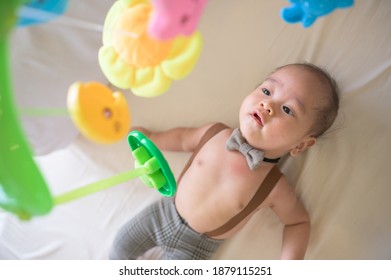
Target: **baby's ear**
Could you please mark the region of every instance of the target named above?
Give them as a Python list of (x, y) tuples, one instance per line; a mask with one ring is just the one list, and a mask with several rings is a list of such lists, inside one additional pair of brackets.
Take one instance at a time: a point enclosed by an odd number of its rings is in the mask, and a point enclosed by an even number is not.
[(299, 155), (304, 152), (304, 151), (308, 149), (316, 144), (316, 138), (314, 137), (308, 137), (298, 144), (295, 148), (291, 149), (290, 154), (293, 157), (295, 157)]

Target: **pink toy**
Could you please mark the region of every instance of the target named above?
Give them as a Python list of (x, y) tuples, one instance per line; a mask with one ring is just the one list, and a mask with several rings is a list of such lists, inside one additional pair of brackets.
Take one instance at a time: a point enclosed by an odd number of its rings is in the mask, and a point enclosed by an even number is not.
[(164, 40), (171, 39), (179, 35), (191, 35), (195, 30), (203, 10), (208, 0), (152, 0), (152, 4), (154, 9), (149, 25), (149, 34), (157, 39)]

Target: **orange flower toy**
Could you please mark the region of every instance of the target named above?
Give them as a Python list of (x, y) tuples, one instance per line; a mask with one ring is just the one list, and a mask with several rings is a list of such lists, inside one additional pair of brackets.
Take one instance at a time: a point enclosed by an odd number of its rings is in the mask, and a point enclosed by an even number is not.
[(153, 11), (153, 7), (148, 0), (118, 0), (111, 8), (108, 13), (105, 20), (103, 36), (103, 45), (99, 51), (99, 63), (103, 72), (109, 81), (114, 85), (123, 89), (131, 89), (134, 94), (143, 97), (154, 97), (162, 94), (168, 90), (171, 85), (173, 80), (178, 80), (182, 79), (191, 72), (195, 65), (201, 52), (202, 44), (202, 38), (200, 32), (195, 32), (189, 36), (179, 36), (169, 40), (160, 41), (149, 36), (148, 31), (148, 25)]

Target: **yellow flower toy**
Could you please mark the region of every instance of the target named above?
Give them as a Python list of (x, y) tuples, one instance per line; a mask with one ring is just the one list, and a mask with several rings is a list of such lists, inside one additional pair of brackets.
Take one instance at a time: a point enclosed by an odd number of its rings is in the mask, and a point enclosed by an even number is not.
[(190, 36), (186, 37), (182, 36), (168, 40), (160, 41), (149, 36), (148, 31), (148, 24), (153, 11), (153, 7), (148, 0), (118, 0), (110, 9), (105, 20), (103, 36), (103, 45), (99, 51), (99, 63), (102, 70), (109, 81), (114, 85), (123, 89), (131, 89), (134, 94), (144, 97), (154, 97), (160, 95), (168, 90), (171, 85), (173, 80), (178, 80), (183, 78), (192, 71), (197, 61), (201, 51), (202, 43), (202, 38), (200, 32), (195, 32)]

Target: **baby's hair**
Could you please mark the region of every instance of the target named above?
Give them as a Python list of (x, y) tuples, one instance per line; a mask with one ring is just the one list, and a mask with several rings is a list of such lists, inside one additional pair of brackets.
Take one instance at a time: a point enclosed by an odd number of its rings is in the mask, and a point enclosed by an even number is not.
[(325, 91), (323, 105), (317, 108), (318, 112), (316, 119), (310, 131), (311, 131), (312, 136), (317, 138), (321, 136), (330, 128), (337, 116), (339, 108), (339, 89), (337, 84), (334, 78), (330, 75), (328, 71), (320, 67), (310, 63), (306, 62), (300, 63), (294, 63), (285, 65), (277, 68), (274, 72), (286, 67), (291, 66), (299, 67), (306, 70), (315, 75), (318, 79), (324, 91)]

